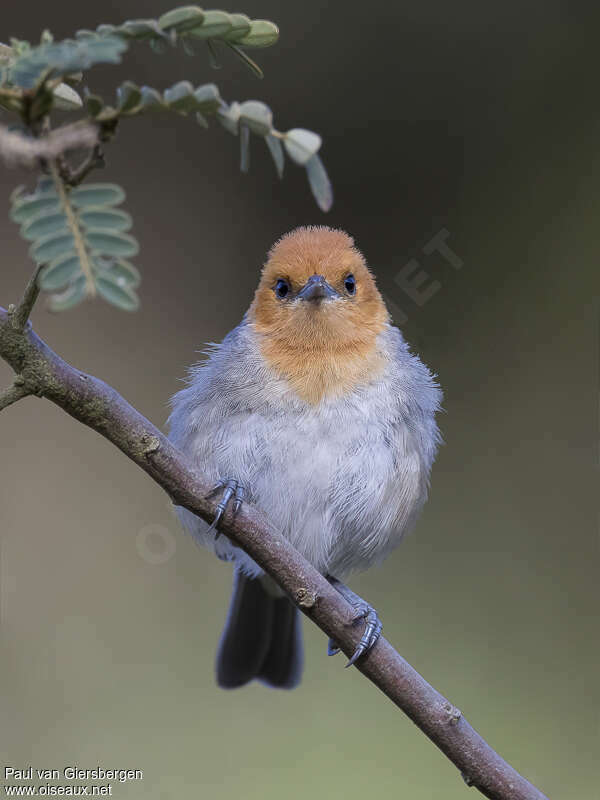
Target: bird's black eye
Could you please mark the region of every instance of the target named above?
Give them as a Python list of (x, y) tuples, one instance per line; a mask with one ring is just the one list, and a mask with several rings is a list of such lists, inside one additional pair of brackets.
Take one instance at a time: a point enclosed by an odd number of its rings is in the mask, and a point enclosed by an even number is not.
[(354, 295), (356, 290), (356, 282), (354, 276), (351, 274), (345, 278), (344, 282), (344, 286), (349, 295)]
[(285, 298), (288, 294), (290, 290), (290, 286), (288, 282), (284, 279), (279, 278), (277, 282), (275, 288), (275, 293), (277, 297), (281, 299)]

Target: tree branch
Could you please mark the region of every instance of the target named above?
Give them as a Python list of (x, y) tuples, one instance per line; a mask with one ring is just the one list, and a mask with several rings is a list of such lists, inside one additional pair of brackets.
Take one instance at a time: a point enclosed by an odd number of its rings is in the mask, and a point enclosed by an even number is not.
[[(0, 354), (23, 378), (28, 390), (52, 401), (76, 419), (95, 430), (114, 444), (163, 488), (173, 501), (209, 522), (213, 519), (216, 503), (209, 498), (212, 486), (164, 436), (161, 432), (125, 401), (114, 389), (103, 382), (72, 367), (57, 355), (28, 327), (21, 331), (15, 328), (8, 313), (0, 307)], [(543, 794), (520, 775), (496, 753), (470, 725), (459, 710), (431, 686), (381, 637), (373, 649), (358, 661), (356, 666), (430, 738), (457, 767), (468, 785), (477, 787), (490, 800), (548, 800)], [(234, 519), (229, 509), (222, 518), (221, 530), (236, 544), (243, 548), (287, 593), (297, 606), (350, 656), (362, 632), (352, 624), (353, 610), (337, 591), (276, 531), (259, 509), (245, 503)]]

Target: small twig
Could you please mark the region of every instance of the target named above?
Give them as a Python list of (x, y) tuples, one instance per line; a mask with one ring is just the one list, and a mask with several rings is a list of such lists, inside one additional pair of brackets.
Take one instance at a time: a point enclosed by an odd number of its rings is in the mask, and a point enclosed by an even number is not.
[(11, 386), (7, 387), (4, 391), (0, 392), (0, 411), (1, 411), (32, 393), (26, 388), (23, 379), (17, 376)]
[(30, 138), (9, 129), (4, 126), (0, 126), (0, 156), (11, 166), (22, 165), (28, 167), (36, 167), (40, 159), (55, 160), (66, 151), (81, 148), (94, 148), (98, 142), (99, 136), (98, 127), (86, 120), (78, 122), (58, 128), (46, 136), (39, 138)]
[(72, 187), (79, 185), (93, 169), (104, 167), (105, 164), (103, 152), (101, 147), (98, 143), (75, 170), (70, 171), (67, 181), (68, 185)]
[(18, 305), (9, 310), (12, 327), (18, 331), (22, 331), (25, 327), (38, 296), (39, 292), (38, 277), (43, 265), (38, 265), (30, 279), (26, 287), (23, 295)]

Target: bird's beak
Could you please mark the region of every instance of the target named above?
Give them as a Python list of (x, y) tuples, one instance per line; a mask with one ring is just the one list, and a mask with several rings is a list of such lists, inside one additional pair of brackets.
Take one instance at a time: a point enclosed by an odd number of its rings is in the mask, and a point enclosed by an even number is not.
[(322, 275), (315, 275), (310, 277), (304, 286), (297, 294), (298, 299), (306, 301), (311, 301), (332, 300), (341, 296), (325, 279)]

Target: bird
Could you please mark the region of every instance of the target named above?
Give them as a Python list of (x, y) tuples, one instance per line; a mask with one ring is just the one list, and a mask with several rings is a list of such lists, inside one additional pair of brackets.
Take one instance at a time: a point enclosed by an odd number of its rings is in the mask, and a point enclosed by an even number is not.
[[(245, 501), (261, 508), (276, 528), (354, 607), (356, 621), (364, 621), (363, 633), (347, 667), (373, 647), (383, 628), (377, 612), (342, 581), (350, 574), (381, 563), (413, 527), (428, 495), (430, 473), (441, 439), (436, 419), (443, 395), (436, 378), (411, 349), (391, 319), (368, 264), (349, 233), (325, 226), (304, 226), (283, 235), (268, 252), (255, 294), (240, 324), (219, 343), (207, 345), (203, 360), (190, 368), (184, 386), (171, 400), (169, 439), (212, 481), (214, 495), (221, 494), (214, 520), (210, 525), (183, 507), (175, 508), (180, 521), (193, 538), (221, 559), (233, 562), (234, 576), (232, 597), (216, 660), (217, 685), (230, 690), (256, 680), (271, 688), (292, 689), (300, 683), (304, 660), (300, 613), (276, 583), (241, 549), (218, 531), (218, 522), (230, 502), (234, 515)], [(340, 649), (330, 639), (327, 653), (334, 655)]]

